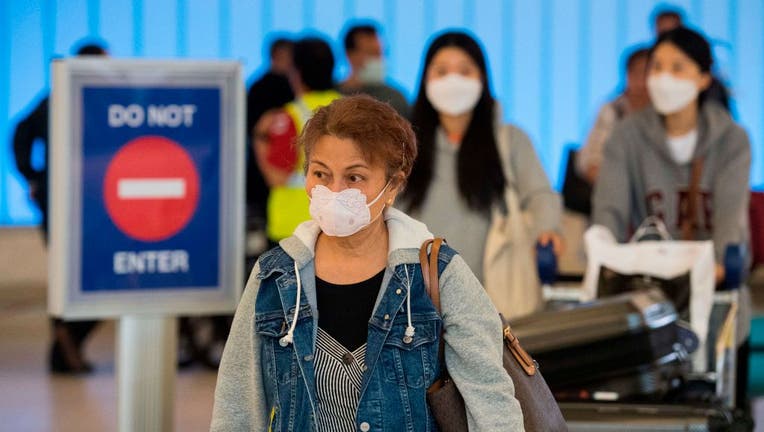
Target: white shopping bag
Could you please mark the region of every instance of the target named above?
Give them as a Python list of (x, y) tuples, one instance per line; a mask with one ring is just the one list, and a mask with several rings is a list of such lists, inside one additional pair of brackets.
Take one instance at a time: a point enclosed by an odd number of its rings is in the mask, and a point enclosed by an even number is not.
[[(700, 345), (693, 355), (693, 370), (698, 371), (706, 371), (706, 342), (715, 284), (715, 267), (713, 241), (676, 241), (670, 240), (633, 242), (624, 244), (618, 243), (609, 230), (605, 226), (595, 225), (586, 231), (584, 237), (588, 262), (583, 284), (583, 302), (596, 299), (600, 273), (604, 267), (621, 274), (632, 275), (642, 275), (665, 279), (671, 279), (689, 273), (690, 277), (690, 297), (689, 301), (690, 325), (699, 338)], [(660, 237), (665, 237), (664, 230)]]

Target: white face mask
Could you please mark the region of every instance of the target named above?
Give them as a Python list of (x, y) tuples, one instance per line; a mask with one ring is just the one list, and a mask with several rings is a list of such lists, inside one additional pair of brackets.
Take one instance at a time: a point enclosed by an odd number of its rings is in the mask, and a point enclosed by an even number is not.
[(369, 84), (381, 83), (384, 82), (385, 73), (383, 60), (380, 58), (370, 58), (365, 63), (358, 73), (358, 78), (362, 83)]
[(697, 99), (699, 92), (697, 85), (691, 80), (677, 78), (669, 73), (660, 73), (662, 74), (649, 76), (647, 82), (648, 91), (653, 105), (658, 112), (665, 115), (675, 113), (686, 107)]
[(480, 98), (483, 88), (482, 82), (478, 79), (468, 78), (456, 73), (452, 73), (440, 78), (432, 80), (426, 83), (426, 95), (428, 99), (438, 112), (453, 115), (460, 115), (471, 111), (475, 106)]
[(370, 206), (379, 200), (389, 185), (389, 181), (373, 201), (367, 204), (367, 197), (359, 189), (353, 188), (345, 189), (339, 192), (334, 192), (322, 185), (317, 185), (312, 188), (309, 209), (310, 215), (319, 225), (321, 229), (327, 236), (346, 237), (354, 234), (371, 224)]

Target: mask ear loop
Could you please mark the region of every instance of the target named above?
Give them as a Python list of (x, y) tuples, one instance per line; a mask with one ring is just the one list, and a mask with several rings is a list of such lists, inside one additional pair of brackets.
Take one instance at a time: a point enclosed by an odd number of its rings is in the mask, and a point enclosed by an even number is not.
[[(384, 193), (391, 184), (392, 182), (392, 177), (385, 185), (378, 195), (377, 196), (372, 202), (366, 204), (367, 209), (371, 209), (369, 208), (376, 203), (382, 197)], [(370, 225), (378, 219), (384, 213), (385, 207), (383, 207), (382, 211), (376, 216), (372, 219), (370, 219), (369, 224)]]
[(407, 322), (408, 324), (405, 330), (404, 335), (403, 342), (407, 344), (411, 343), (415, 334), (415, 328), (412, 324), (411, 311), (411, 283), (408, 271), (406, 266), (404, 263), (404, 270), (406, 275), (407, 295)]

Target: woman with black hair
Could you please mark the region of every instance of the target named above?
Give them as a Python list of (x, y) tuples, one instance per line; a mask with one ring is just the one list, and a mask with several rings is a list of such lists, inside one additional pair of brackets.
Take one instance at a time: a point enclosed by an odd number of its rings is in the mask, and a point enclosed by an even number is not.
[[(498, 208), (505, 214), (509, 204), (504, 202), (505, 188), (512, 187), (516, 192), (525, 217), (529, 236), (544, 245), (552, 243), (557, 254), (561, 248), (561, 239), (557, 232), (561, 208), (559, 197), (552, 189), (527, 135), (517, 127), (500, 124), (501, 112), (491, 93), (486, 61), (479, 42), (463, 32), (447, 32), (435, 37), (428, 49), (412, 116), (420, 148), (402, 203), (413, 215), (426, 223), (434, 233), (445, 238), (457, 250), (480, 280), (492, 269), (483, 266), (493, 209)], [(532, 311), (520, 308), (500, 311), (511, 316), (518, 316)], [(529, 247), (521, 253), (533, 254), (533, 247)], [(489, 295), (497, 302), (489, 288)], [(536, 272), (534, 266), (527, 271)]]
[[(712, 58), (710, 45), (702, 35), (690, 29), (680, 27), (661, 34), (650, 51), (647, 86), (652, 106), (630, 116), (617, 125), (604, 148), (604, 157), (593, 198), (593, 223), (607, 227), (618, 241), (626, 241), (637, 226), (649, 216), (661, 217), (673, 238), (687, 240), (713, 240), (717, 264), (716, 269), (717, 283), (724, 278), (724, 256), (727, 245), (748, 244), (748, 210), (751, 149), (747, 134), (730, 116), (724, 108), (705, 96), (712, 79), (711, 74)], [(744, 286), (741, 293), (737, 332), (738, 344), (743, 346), (738, 359), (745, 361), (750, 324), (750, 293)], [(738, 401), (742, 403), (745, 395), (745, 379), (739, 379)], [(739, 365), (738, 378), (746, 376), (747, 366)]]
[(601, 175), (595, 187), (593, 222), (608, 227), (617, 239), (626, 241), (632, 228), (637, 226), (647, 217), (653, 215), (662, 218), (673, 237), (688, 240), (713, 240), (718, 264), (717, 276), (721, 281), (723, 256), (727, 244), (745, 244), (748, 234), (747, 209), (751, 151), (747, 134), (720, 105), (704, 97), (711, 80), (712, 55), (708, 42), (697, 32), (681, 27), (662, 34), (650, 51), (647, 84), (652, 106), (627, 118), (617, 125), (605, 146)]

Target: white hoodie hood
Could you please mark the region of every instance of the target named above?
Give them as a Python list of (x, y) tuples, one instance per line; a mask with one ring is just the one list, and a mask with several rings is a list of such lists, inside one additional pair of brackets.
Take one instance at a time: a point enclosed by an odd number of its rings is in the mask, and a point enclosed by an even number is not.
[[(424, 241), (433, 238), (433, 234), (429, 231), (424, 223), (412, 218), (401, 211), (391, 207), (387, 207), (384, 212), (384, 219), (388, 229), (389, 250), (388, 255), (388, 267), (393, 268), (398, 264), (418, 262), (418, 250)], [(315, 245), (321, 230), (316, 221), (310, 220), (299, 225), (292, 236), (281, 241), (280, 244), (287, 254), (297, 261), (301, 267), (315, 256)]]

